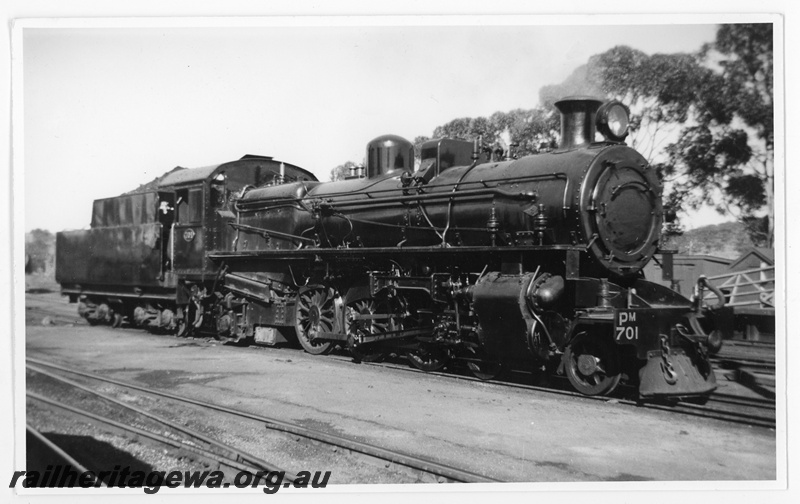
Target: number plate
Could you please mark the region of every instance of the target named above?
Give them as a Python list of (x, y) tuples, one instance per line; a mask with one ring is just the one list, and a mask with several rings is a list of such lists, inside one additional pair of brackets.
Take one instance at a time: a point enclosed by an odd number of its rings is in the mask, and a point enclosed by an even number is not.
[(636, 347), (639, 358), (646, 358), (648, 351), (660, 349), (659, 334), (669, 335), (674, 325), (679, 322), (689, 311), (689, 307), (671, 307), (669, 308), (635, 308), (614, 310), (614, 330), (613, 337), (616, 344), (623, 345), (632, 345)]
[(614, 339), (617, 344), (628, 345), (635, 345), (641, 347), (652, 347), (658, 340), (660, 331), (669, 335), (670, 327), (675, 321), (674, 317), (685, 310), (655, 310), (651, 308), (636, 308), (634, 309), (616, 310), (614, 317)]
[(634, 344), (639, 341), (641, 334), (640, 322), (644, 321), (644, 314), (635, 310), (620, 310), (615, 313), (615, 317), (614, 338), (617, 343), (621, 344), (630, 343)]

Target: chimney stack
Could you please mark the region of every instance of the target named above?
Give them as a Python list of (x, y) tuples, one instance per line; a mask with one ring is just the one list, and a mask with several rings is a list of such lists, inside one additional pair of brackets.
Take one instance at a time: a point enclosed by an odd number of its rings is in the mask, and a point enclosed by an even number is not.
[(559, 149), (569, 149), (590, 144), (594, 141), (595, 133), (595, 120), (597, 111), (603, 102), (595, 98), (587, 96), (571, 96), (555, 102), (555, 105), (561, 113), (561, 136)]

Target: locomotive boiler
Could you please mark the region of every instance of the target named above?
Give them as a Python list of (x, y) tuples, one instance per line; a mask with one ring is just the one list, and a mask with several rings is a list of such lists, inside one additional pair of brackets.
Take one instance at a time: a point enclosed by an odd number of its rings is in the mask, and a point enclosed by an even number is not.
[[(222, 340), (272, 345), (296, 340), (309, 354), (324, 354), (338, 347), (349, 350), (357, 361), (399, 356), (426, 371), (459, 364), (485, 380), (513, 367), (565, 375), (576, 390), (589, 395), (610, 393), (623, 380), (637, 388), (642, 397), (707, 395), (717, 387), (707, 355), (708, 336), (718, 322), (719, 312), (702, 304), (702, 291), (691, 300), (643, 277), (642, 270), (658, 250), (662, 220), (661, 185), (654, 171), (637, 151), (625, 145), (629, 113), (623, 104), (576, 96), (556, 103), (562, 117), (561, 142), (557, 149), (517, 159), (509, 152), (487, 156), (479, 141), (436, 139), (422, 145), (418, 169), (412, 143), (390, 134), (368, 142), (364, 165), (342, 181), (323, 183), (301, 168), (266, 157), (250, 156), (225, 164), (170, 173), (150, 189), (95, 202), (91, 229), (57, 234), (57, 278), (63, 290), (91, 323), (127, 323), (185, 335), (204, 332)], [(701, 278), (696, 290), (709, 288)], [(669, 271), (668, 253), (663, 270)]]

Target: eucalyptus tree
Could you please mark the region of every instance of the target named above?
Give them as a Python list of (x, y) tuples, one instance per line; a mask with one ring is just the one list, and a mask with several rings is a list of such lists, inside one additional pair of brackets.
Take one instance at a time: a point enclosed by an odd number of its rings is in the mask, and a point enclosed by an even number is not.
[[(540, 91), (540, 101), (546, 109), (557, 99), (566, 95), (582, 94), (619, 99), (630, 106), (632, 133), (628, 142), (644, 154), (666, 183), (665, 207), (669, 212), (708, 205), (743, 222), (755, 243), (771, 246), (773, 238), (774, 124), (772, 24), (737, 24), (720, 26), (714, 42), (705, 45), (695, 53), (650, 54), (625, 46), (619, 46), (592, 57), (561, 83), (543, 87)], [(679, 232), (679, 224), (675, 220), (667, 225), (668, 232)]]

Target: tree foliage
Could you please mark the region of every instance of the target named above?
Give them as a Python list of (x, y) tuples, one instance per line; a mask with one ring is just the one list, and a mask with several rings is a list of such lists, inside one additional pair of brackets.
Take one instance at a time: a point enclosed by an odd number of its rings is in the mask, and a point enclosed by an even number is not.
[(344, 180), (346, 176), (350, 174), (352, 168), (359, 166), (357, 164), (351, 161), (348, 161), (343, 164), (337, 166), (331, 170), (330, 175), (330, 180), (335, 181)]
[(679, 236), (671, 236), (665, 240), (665, 248), (677, 250), (688, 254), (709, 255), (731, 259), (738, 258), (749, 249), (756, 245), (750, 240), (745, 224), (738, 222), (727, 222), (720, 224), (703, 226), (689, 230)]
[[(413, 142), (417, 161), (419, 161), (421, 147), (426, 141), (437, 138), (447, 138), (471, 141), (481, 138), (484, 148), (494, 151), (498, 150), (507, 151), (512, 143), (512, 154), (517, 157), (523, 156), (553, 148), (556, 144), (560, 127), (560, 118), (557, 112), (540, 107), (530, 109), (515, 109), (507, 112), (499, 111), (488, 117), (466, 117), (454, 119), (435, 128), (431, 136), (423, 135), (415, 137)], [(331, 180), (341, 180), (347, 173), (347, 168), (356, 164), (350, 161), (331, 170)]]
[[(627, 46), (619, 46), (592, 57), (561, 83), (545, 86), (539, 92), (540, 105), (534, 108), (497, 112), (488, 117), (465, 117), (455, 119), (434, 129), (431, 137), (419, 136), (413, 139), (417, 156), (422, 143), (432, 138), (446, 137), (467, 140), (483, 137), (483, 147), (507, 149), (507, 143), (516, 144), (514, 154), (521, 157), (554, 146), (558, 135), (560, 119), (553, 103), (566, 96), (585, 95), (622, 101), (631, 108), (631, 132), (627, 142), (645, 156), (665, 183), (664, 205), (667, 214), (665, 229), (667, 234), (681, 234), (681, 222), (675, 216), (679, 211), (709, 205), (746, 225), (756, 245), (771, 245), (773, 234), (773, 161), (774, 153), (772, 24), (731, 24), (719, 26), (715, 41), (692, 54), (683, 53), (650, 55)], [(331, 175), (335, 181), (353, 162), (333, 168)]]
[[(646, 157), (666, 183), (665, 206), (668, 212), (710, 205), (747, 225), (755, 242), (760, 245), (771, 244), (772, 238), (774, 132), (773, 127), (773, 57), (771, 24), (733, 24), (720, 26), (714, 42), (706, 45), (694, 54), (647, 54), (629, 47), (619, 46), (592, 57), (562, 83), (540, 89), (540, 102), (550, 108), (555, 100), (568, 95), (588, 95), (619, 99), (628, 105), (632, 110), (630, 144)], [(680, 222), (673, 221), (666, 226), (669, 231), (680, 232)]]
[(560, 120), (558, 114), (543, 108), (515, 109), (508, 112), (497, 111), (488, 117), (463, 118), (455, 119), (434, 129), (432, 138), (440, 138), (444, 137), (471, 141), (481, 136), (485, 148), (507, 150), (509, 141), (514, 144), (513, 153), (517, 156), (529, 155), (552, 147), (555, 143), (560, 126)]
[[(723, 197), (716, 205), (719, 210), (736, 215), (748, 227), (751, 237), (757, 244), (771, 246), (774, 235), (773, 211), (774, 207), (774, 135), (773, 52), (773, 29), (771, 24), (731, 24), (720, 26), (714, 42), (703, 47), (697, 57), (706, 64), (716, 66), (717, 86), (709, 91), (697, 104), (696, 127), (686, 128), (670, 156), (677, 167), (691, 167), (695, 154), (685, 148), (688, 140), (701, 132), (716, 155), (716, 161), (712, 168), (702, 171), (695, 169), (687, 170), (688, 180), (678, 184), (677, 190), (686, 189), (691, 183), (714, 187)], [(690, 205), (698, 203), (689, 199)], [(707, 198), (701, 202), (709, 203)]]
[(48, 272), (53, 270), (55, 259), (55, 236), (52, 232), (42, 229), (35, 229), (26, 234), (25, 244), (26, 260), (25, 270), (26, 274), (37, 272)]
[(543, 87), (540, 91), (540, 101), (547, 107), (553, 107), (554, 102), (566, 96), (585, 95), (608, 99), (618, 99), (631, 108), (631, 135), (628, 141), (652, 162), (665, 145), (665, 140), (685, 123), (689, 117), (693, 104), (699, 100), (705, 89), (714, 87), (712, 71), (701, 66), (695, 56), (687, 54), (657, 54), (650, 56), (643, 52), (626, 46), (617, 46), (603, 53), (591, 57), (587, 63), (577, 69), (562, 83)]

